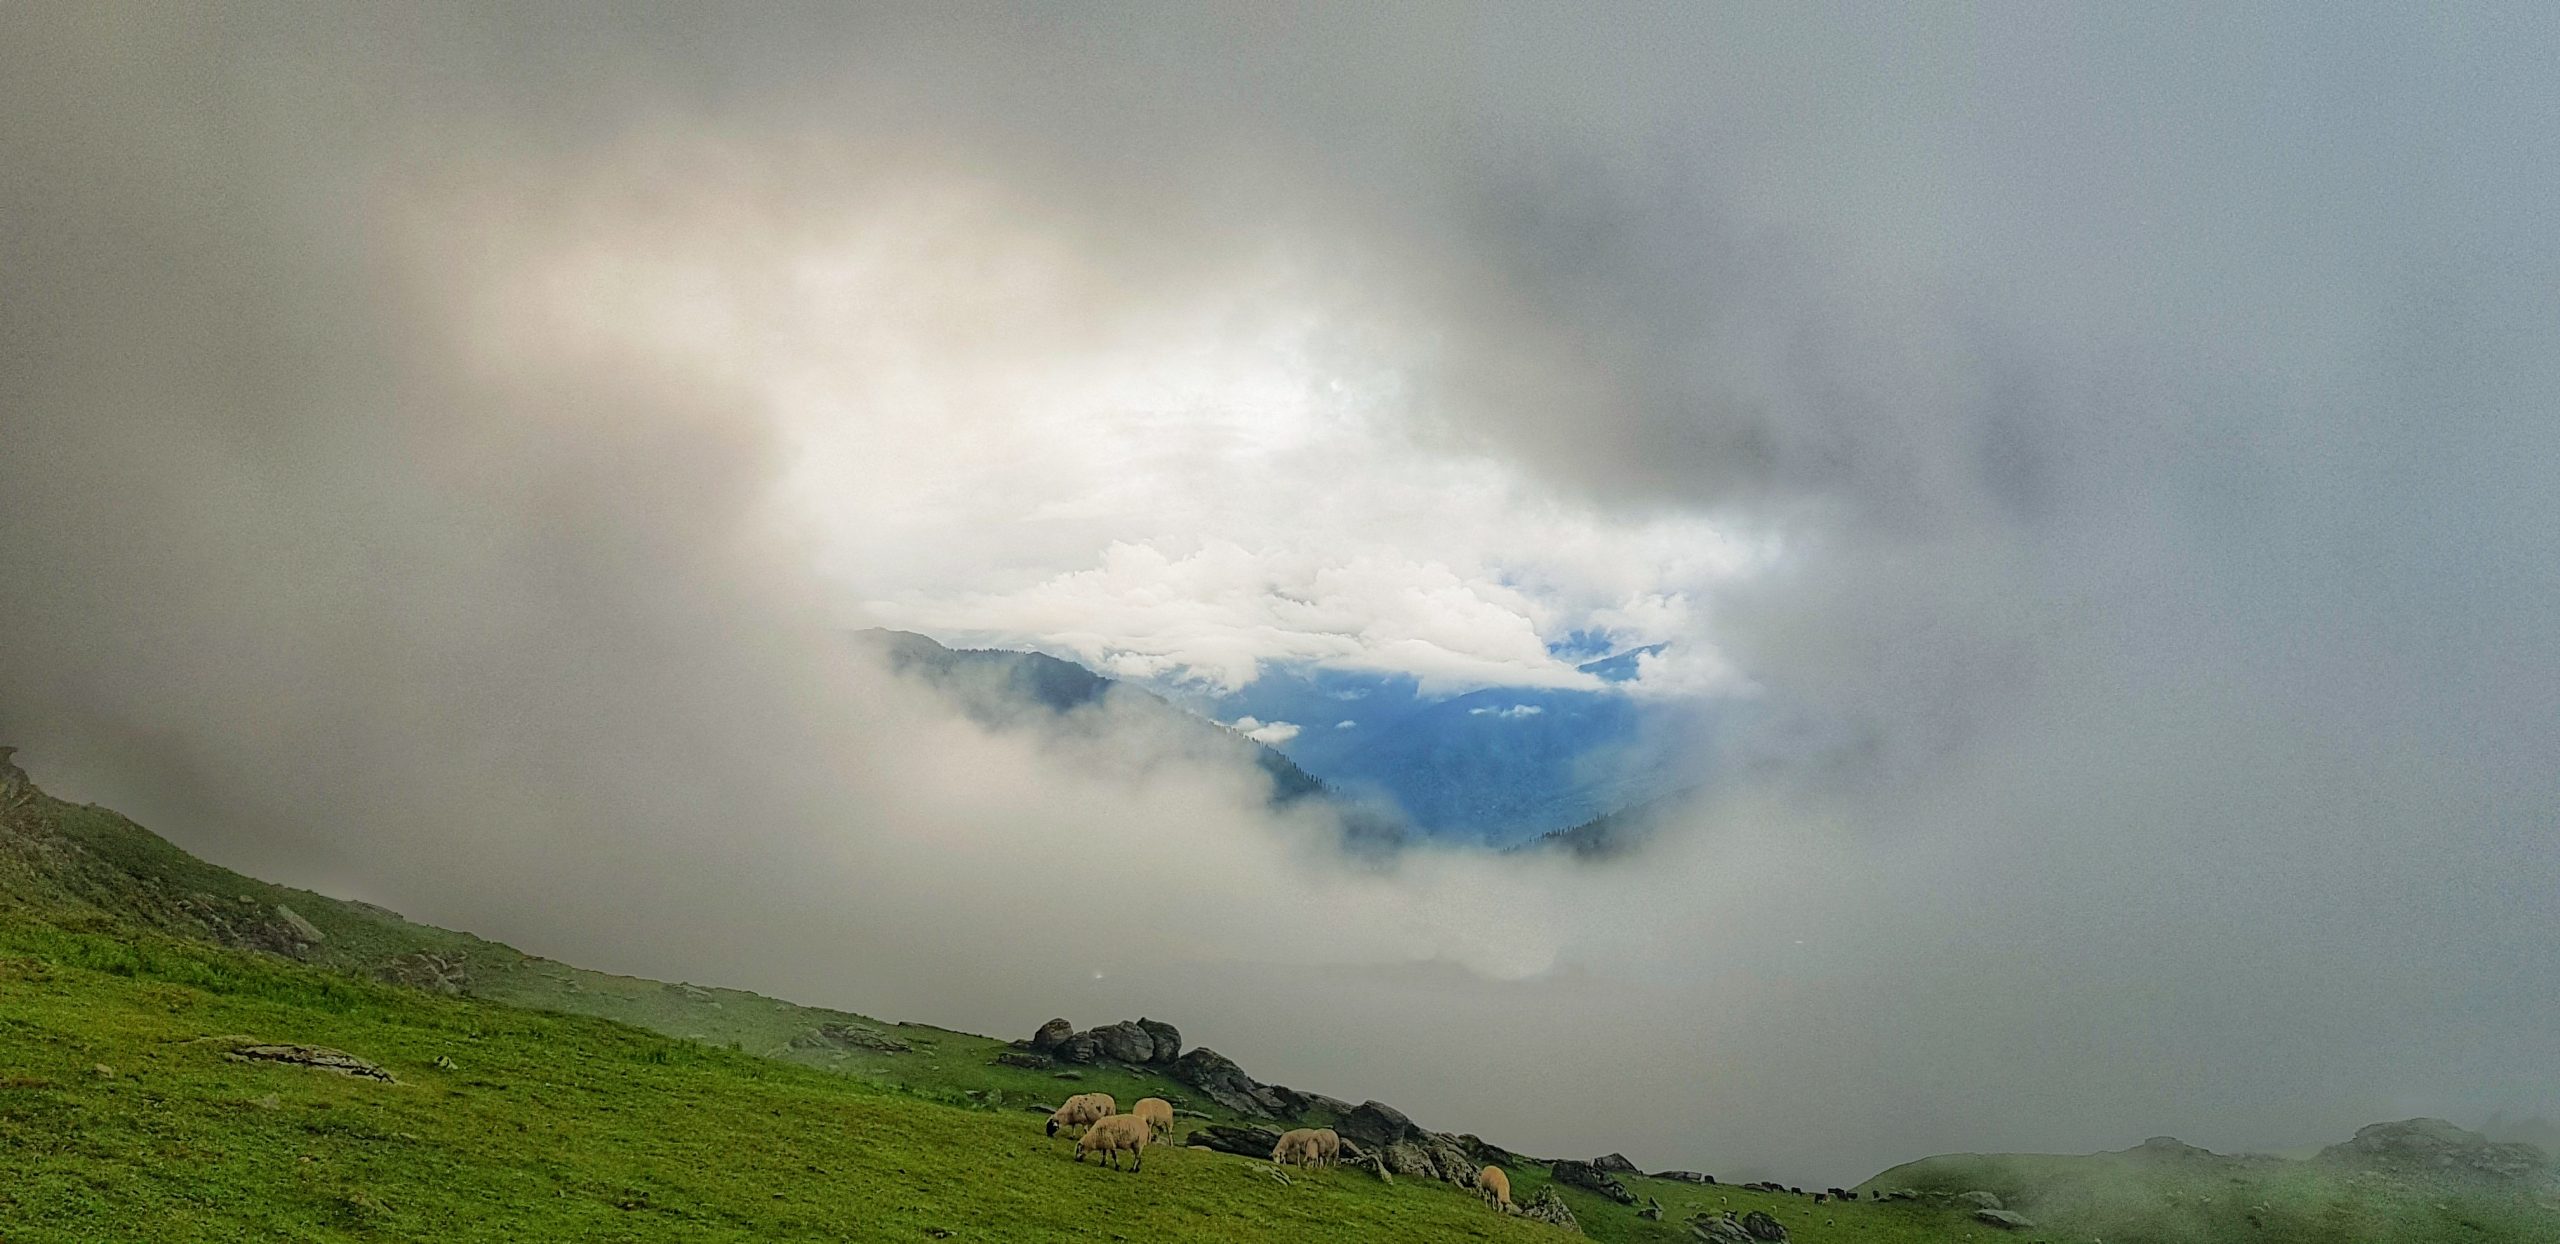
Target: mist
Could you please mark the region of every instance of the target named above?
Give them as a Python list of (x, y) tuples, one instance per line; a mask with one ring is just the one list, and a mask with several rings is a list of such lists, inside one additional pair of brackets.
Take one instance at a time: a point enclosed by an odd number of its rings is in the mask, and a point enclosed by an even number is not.
[[(1935, 1151), (2116, 1149), (2162, 1132), (2217, 1149), (2293, 1147), (2384, 1118), (2558, 1109), (2560, 640), (2560, 419), (2560, 168), (2547, 15), (2458, 12), (1833, 13), (1453, 8), (870, 12), (466, 9), (382, 18), (245, 6), (214, 13), (13, 7), (0, 18), (0, 735), (49, 790), (110, 805), (212, 860), (582, 964), (1001, 1034), (1151, 1014), (1271, 1079), (1527, 1150), (1830, 1184)], [(1121, 747), (1147, 719), (992, 732), (867, 663), (845, 632), (881, 621), (1097, 643), (1144, 629), (1161, 659), (1232, 672), (1292, 652), (1202, 639), (1196, 609), (1108, 616), (1057, 583), (1140, 600), (1155, 580), (1063, 577), (1125, 540), (1198, 525), (1251, 503), (1316, 533), (1271, 564), (1336, 575), (1334, 539), (1409, 538), (1427, 580), (1373, 556), (1341, 598), (1463, 603), (1367, 623), (1361, 653), (1425, 649), (1447, 680), (1554, 677), (1514, 601), (1446, 553), (1456, 540), (1534, 549), (1558, 600), (1686, 594), (1672, 626), (1760, 707), (1706, 768), (1734, 776), (1633, 860), (1595, 865), (1430, 848), (1350, 859), (1321, 809), (1271, 810), (1249, 765)], [(1315, 429), (1243, 475), (1184, 438), (1196, 424), (1253, 431), (1304, 405)], [(1040, 496), (1040, 479), (1115, 478), (1110, 495)]]

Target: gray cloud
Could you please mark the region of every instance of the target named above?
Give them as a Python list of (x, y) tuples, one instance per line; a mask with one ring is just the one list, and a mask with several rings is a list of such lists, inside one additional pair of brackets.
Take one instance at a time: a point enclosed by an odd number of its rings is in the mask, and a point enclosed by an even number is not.
[[(2525, 13), (1733, 14), (1480, 8), (1298, 12), (791, 11), (746, 24), (687, 9), (619, 10), (611, 24), (519, 6), (418, 18), (13, 8), (0, 18), (0, 582), (0, 731), (51, 785), (118, 805), (230, 864), (372, 897), (576, 960), (986, 1028), (1150, 1010), (1273, 1076), (1538, 1148), (1830, 1181), (1935, 1149), (2112, 1147), (2163, 1130), (2216, 1146), (2298, 1144), (2386, 1116), (2551, 1105), (2554, 856), (2560, 439), (2549, 17)], [(911, 222), (919, 193), (1037, 226), (1080, 317), (1019, 314), (969, 215), (911, 268), (936, 286), (846, 352), (941, 359), (936, 383), (1149, 330), (1151, 317), (1277, 261), (1281, 301), (1325, 317), (1324, 363), (1401, 379), (1390, 413), (1451, 453), (1493, 453), (1560, 497), (1777, 533), (1785, 556), (1713, 601), (1708, 633), (1766, 699), (1768, 731), (1732, 742), (1749, 775), (1639, 864), (1579, 869), (1422, 854), (1381, 873), (1328, 857), (1323, 828), (1264, 817), (1244, 777), (1209, 763), (1127, 772), (1068, 741), (974, 731), (853, 661), (778, 491), (793, 445), (740, 369), (556, 314), (526, 274), (584, 244), (606, 274), (658, 254), (703, 257), (696, 309), (788, 334), (771, 273), (848, 216)], [(555, 294), (609, 322), (654, 311), (599, 277)]]

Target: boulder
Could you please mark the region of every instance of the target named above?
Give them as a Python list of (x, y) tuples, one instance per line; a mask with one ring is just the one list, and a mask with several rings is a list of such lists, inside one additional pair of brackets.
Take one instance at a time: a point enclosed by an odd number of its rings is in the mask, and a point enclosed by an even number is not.
[(892, 1054), (910, 1052), (912, 1047), (907, 1043), (867, 1027), (836, 1022), (822, 1024), (813, 1031), (797, 1035), (788, 1041), (789, 1047), (796, 1050), (839, 1051), (863, 1049)]
[(1457, 1134), (1454, 1138), (1480, 1167), (1484, 1165), (1494, 1165), (1508, 1168), (1539, 1164), (1535, 1160), (1491, 1144), (1472, 1134)]
[(347, 1076), (396, 1083), (395, 1078), (381, 1067), (342, 1051), (326, 1047), (291, 1044), (258, 1044), (235, 1047), (228, 1056), (239, 1061), (266, 1062), (315, 1068)]
[(1649, 1199), (1648, 1203), (1645, 1208), (1638, 1211), (1637, 1217), (1642, 1220), (1653, 1221), (1660, 1221), (1664, 1216), (1664, 1208), (1658, 1199)]
[(1394, 1174), (1417, 1178), (1440, 1179), (1444, 1176), (1429, 1150), (1423, 1145), (1411, 1140), (1402, 1140), (1383, 1146), (1378, 1151), (1387, 1170)]
[(1552, 1187), (1543, 1187), (1528, 1201), (1518, 1207), (1522, 1217), (1579, 1232), (1580, 1227), (1571, 1209)]
[(1652, 1178), (1670, 1181), (1704, 1185), (1712, 1185), (1716, 1183), (1715, 1177), (1700, 1172), (1675, 1170), (1655, 1173)]
[(1762, 1211), (1754, 1210), (1742, 1215), (1739, 1221), (1744, 1232), (1753, 1240), (1781, 1244), (1788, 1239), (1788, 1229), (1772, 1216)]
[(1196, 1047), (1182, 1055), (1171, 1067), (1170, 1074), (1179, 1081), (1199, 1089), (1222, 1106), (1251, 1117), (1278, 1118), (1283, 1113), (1281, 1101), (1268, 1087), (1255, 1081), (1232, 1061), (1206, 1047)]
[(1124, 1021), (1095, 1028), (1087, 1034), (1097, 1043), (1103, 1056), (1114, 1061), (1135, 1065), (1147, 1064), (1153, 1056), (1153, 1038), (1137, 1024)]
[(1169, 1065), (1178, 1060), (1181, 1050), (1181, 1039), (1179, 1031), (1172, 1025), (1142, 1017), (1134, 1023), (1151, 1038), (1152, 1050), (1150, 1061), (1159, 1065)]
[(1974, 1190), (1958, 1194), (1955, 1199), (1959, 1203), (1981, 1209), (1999, 1210), (2004, 1208), (2004, 1203), (1996, 1194), (1983, 1190)]
[(1420, 1131), (1409, 1118), (1391, 1106), (1373, 1100), (1365, 1102), (1337, 1118), (1334, 1127), (1338, 1134), (1372, 1148), (1381, 1148), (1416, 1136)]
[(1482, 1164), (1476, 1160), (1455, 1136), (1425, 1132), (1421, 1144), (1439, 1171), (1441, 1180), (1471, 1190), (1477, 1187)]
[(1551, 1171), (1558, 1182), (1596, 1193), (1621, 1204), (1631, 1205), (1636, 1203), (1637, 1198), (1613, 1177), (1589, 1163), (1572, 1160), (1558, 1160), (1551, 1165)]
[(326, 935), (306, 918), (284, 904), (277, 904), (274, 909), (276, 919), (292, 932), (295, 937), (304, 942), (314, 944), (326, 942)]
[(1184, 1145), (1258, 1159), (1268, 1159), (1279, 1141), (1278, 1133), (1264, 1128), (1210, 1125), (1195, 1129), (1184, 1138)]
[(1621, 1153), (1610, 1153), (1591, 1160), (1589, 1165), (1601, 1171), (1613, 1174), (1636, 1174), (1640, 1173), (1637, 1167)]
[(1075, 1034), (1073, 1026), (1066, 1018), (1054, 1018), (1042, 1025), (1030, 1039), (1029, 1048), (1034, 1051), (1048, 1051), (1060, 1045)]
[(1729, 1210), (1721, 1214), (1699, 1214), (1690, 1220), (1689, 1225), (1694, 1238), (1714, 1244), (1753, 1244), (1753, 1239)]
[(1049, 1051), (1057, 1058), (1070, 1063), (1091, 1064), (1101, 1060), (1103, 1053), (1101, 1043), (1091, 1033), (1075, 1033)]
[(2036, 1225), (2029, 1219), (2013, 1211), (1997, 1208), (1977, 1208), (1972, 1215), (1975, 1219), (1988, 1225), (2014, 1230), (2031, 1229)]
[(1047, 1055), (1020, 1050), (1007, 1050), (999, 1053), (991, 1060), (993, 1064), (1030, 1069), (1048, 1069), (1055, 1064)]

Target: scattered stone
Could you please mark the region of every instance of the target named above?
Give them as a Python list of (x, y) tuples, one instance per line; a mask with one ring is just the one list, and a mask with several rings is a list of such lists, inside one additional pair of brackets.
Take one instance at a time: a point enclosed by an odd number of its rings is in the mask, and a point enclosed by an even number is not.
[(430, 1065), (437, 1069), (447, 1071), (458, 1071), (458, 1065), (451, 1057), (444, 1055), (438, 1055)]
[(1638, 1218), (1650, 1221), (1660, 1221), (1664, 1215), (1664, 1209), (1658, 1199), (1648, 1199), (1647, 1207), (1638, 1211)]
[(1700, 1214), (1692, 1218), (1689, 1223), (1693, 1237), (1711, 1244), (1753, 1244), (1753, 1239), (1729, 1210), (1719, 1214)]
[(91, 1069), (91, 1075), (101, 1079), (115, 1079), (116, 1071), (108, 1064), (100, 1063), (94, 1065)]
[(997, 1054), (992, 1061), (992, 1064), (1030, 1069), (1047, 1069), (1054, 1066), (1054, 1061), (1045, 1055), (1022, 1050), (1007, 1050)]
[(1552, 1162), (1551, 1171), (1558, 1182), (1596, 1193), (1620, 1204), (1631, 1205), (1636, 1204), (1636, 1197), (1613, 1177), (1600, 1170), (1590, 1163), (1568, 1159)]
[(1787, 1228), (1772, 1216), (1763, 1211), (1753, 1210), (1743, 1215), (1739, 1221), (1744, 1232), (1753, 1240), (1781, 1244), (1790, 1237)]
[(1986, 1224), (2012, 1230), (2032, 1229), (2035, 1225), (2033, 1221), (2013, 1211), (1997, 1208), (1977, 1208), (1972, 1216), (1977, 1220)]
[(321, 1069), (352, 1077), (372, 1079), (388, 1083), (397, 1083), (396, 1079), (381, 1067), (342, 1051), (324, 1047), (293, 1044), (247, 1045), (233, 1050), (228, 1057), (242, 1061), (270, 1062)]
[(1651, 1177), (1657, 1179), (1703, 1185), (1714, 1185), (1717, 1181), (1712, 1175), (1691, 1171), (1666, 1171), (1654, 1173)]
[(396, 956), (375, 968), (372, 974), (378, 979), (392, 984), (429, 991), (447, 996), (459, 996), (467, 991), (471, 983), (466, 962), (462, 955), (447, 956), (421, 951)]
[(1981, 1209), (1999, 1210), (2005, 1208), (2002, 1199), (1995, 1194), (1984, 1190), (1974, 1190), (1958, 1194), (1955, 1201)]
[(1537, 1194), (1519, 1208), (1520, 1216), (1578, 1232), (1581, 1228), (1570, 1207), (1551, 1186), (1540, 1188)]

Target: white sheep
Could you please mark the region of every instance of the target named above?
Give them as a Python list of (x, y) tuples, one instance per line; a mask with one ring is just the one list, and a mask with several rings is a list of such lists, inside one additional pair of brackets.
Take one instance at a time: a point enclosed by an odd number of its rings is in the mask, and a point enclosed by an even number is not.
[(1104, 1162), (1117, 1169), (1117, 1155), (1123, 1151), (1133, 1154), (1132, 1172), (1142, 1169), (1144, 1149), (1153, 1137), (1153, 1128), (1143, 1117), (1133, 1114), (1106, 1116), (1093, 1123), (1078, 1141), (1076, 1160), (1080, 1163), (1087, 1153), (1102, 1153)]
[(1116, 1114), (1116, 1104), (1109, 1094), (1090, 1093), (1071, 1096), (1051, 1114), (1047, 1124), (1047, 1135), (1054, 1137), (1064, 1128), (1088, 1127), (1100, 1119)]
[(1173, 1109), (1165, 1099), (1151, 1097), (1137, 1101), (1130, 1110), (1131, 1116), (1146, 1121), (1159, 1139), (1169, 1137), (1174, 1127)]
[(1298, 1164), (1304, 1166), (1314, 1166), (1320, 1163), (1321, 1143), (1315, 1129), (1299, 1128), (1281, 1134), (1270, 1157), (1275, 1165)]
[(1478, 1173), (1478, 1193), (1498, 1210), (1506, 1214), (1516, 1212), (1512, 1200), (1507, 1175), (1499, 1166), (1487, 1165)]
[(1315, 1156), (1317, 1165), (1329, 1167), (1339, 1164), (1342, 1141), (1340, 1136), (1330, 1127), (1315, 1130)]

